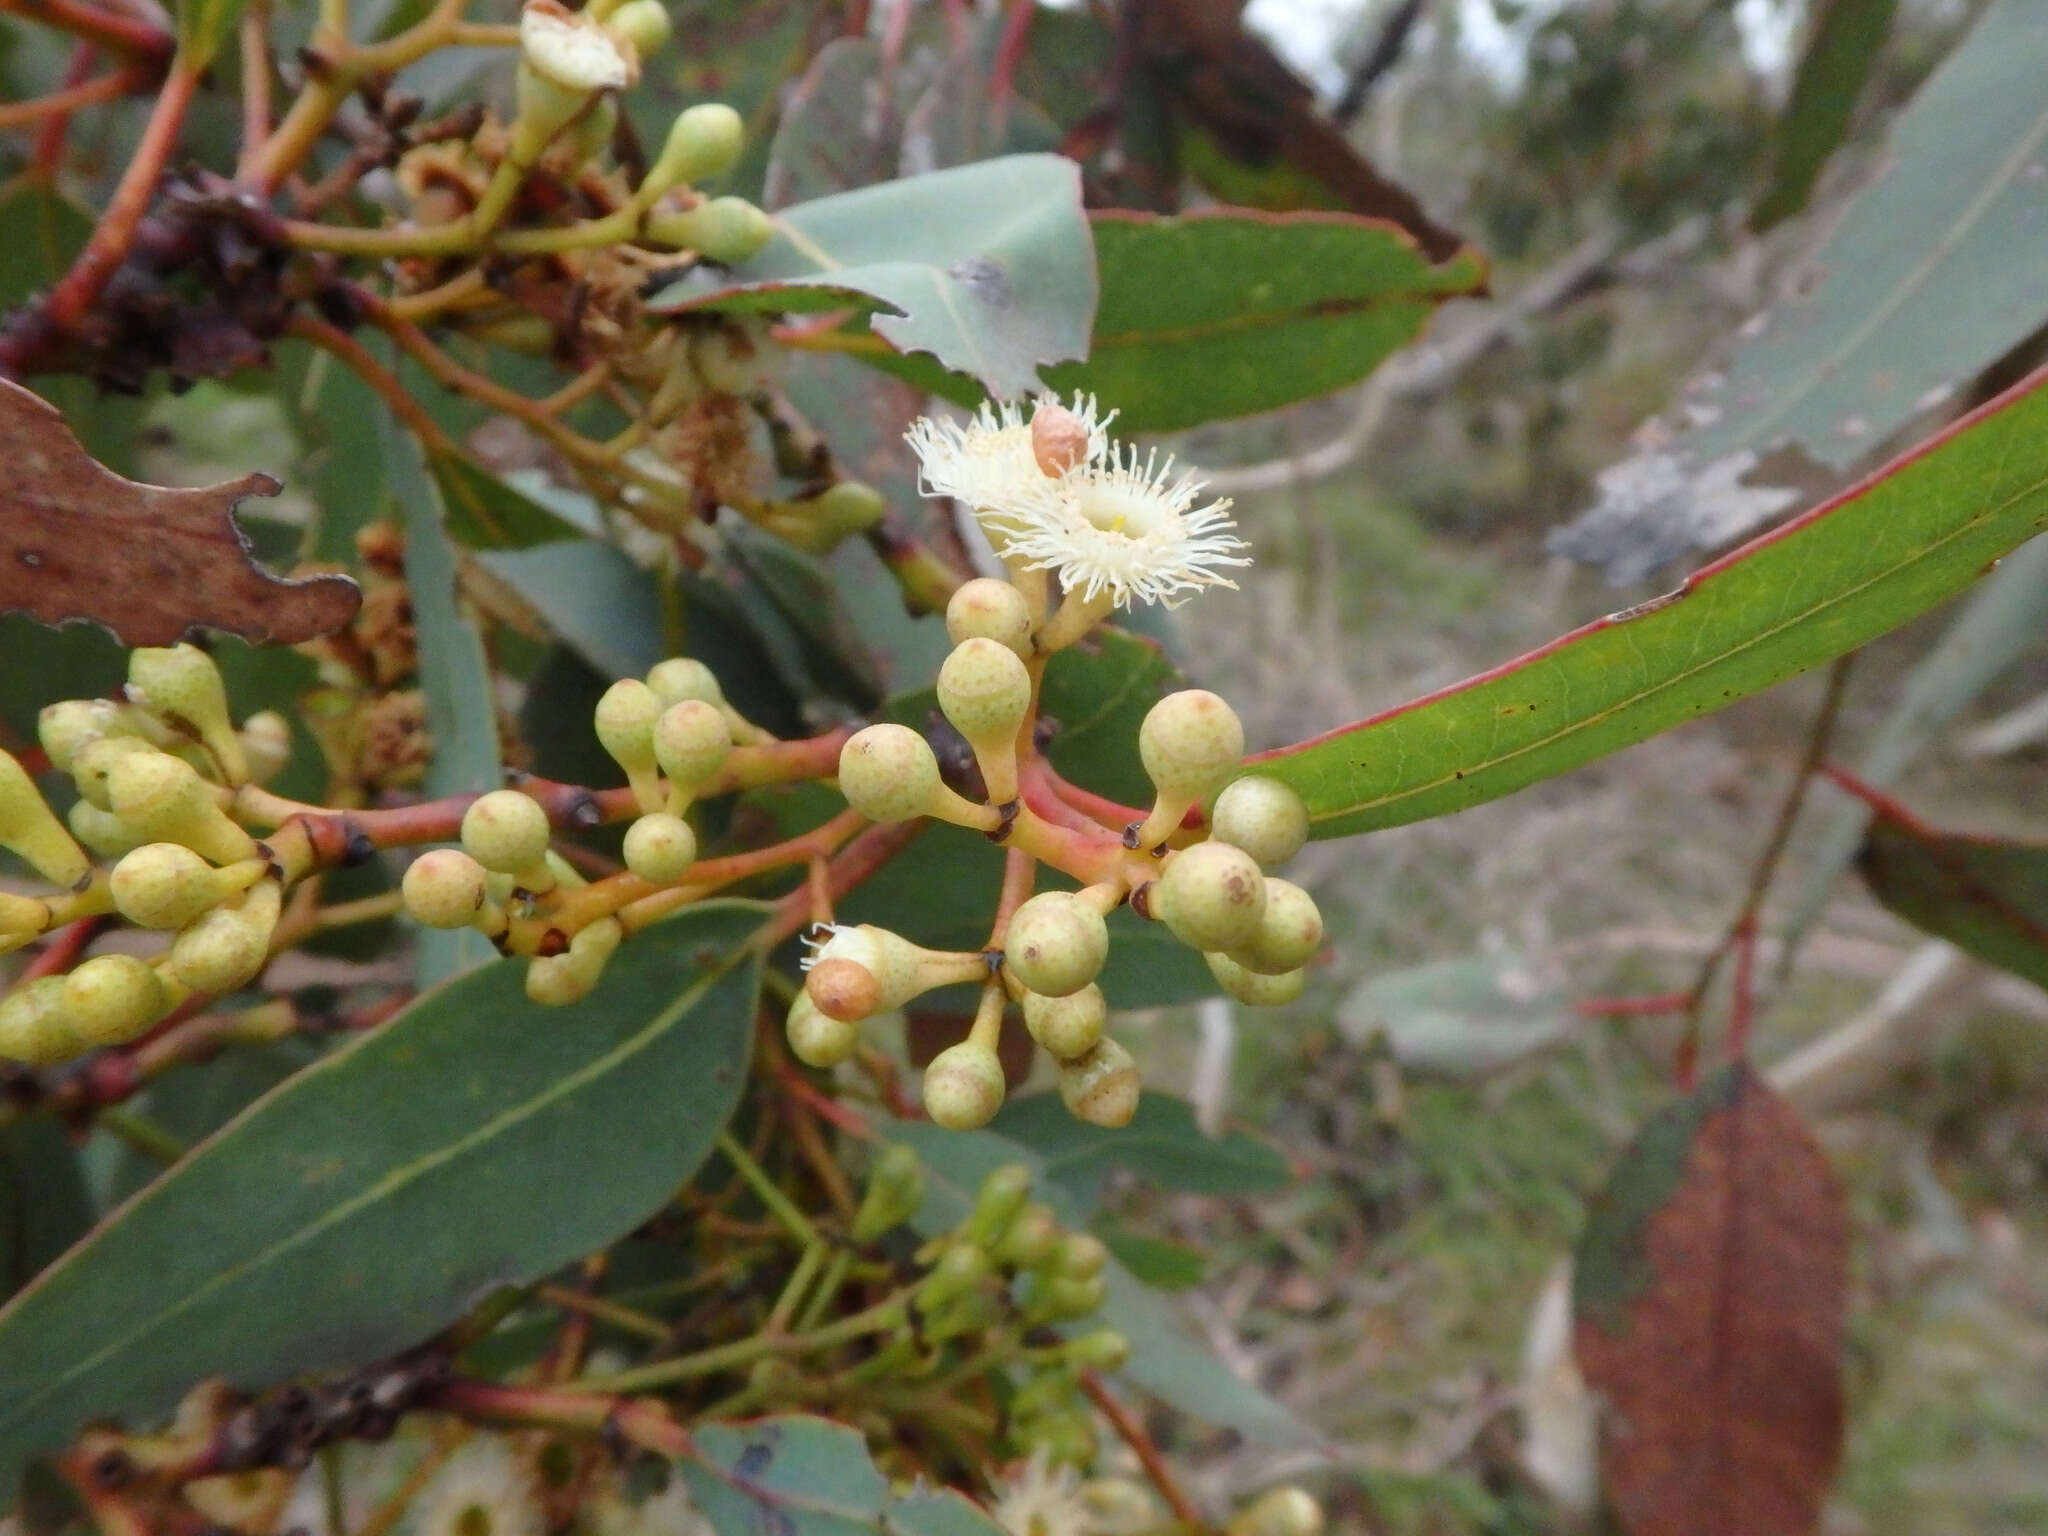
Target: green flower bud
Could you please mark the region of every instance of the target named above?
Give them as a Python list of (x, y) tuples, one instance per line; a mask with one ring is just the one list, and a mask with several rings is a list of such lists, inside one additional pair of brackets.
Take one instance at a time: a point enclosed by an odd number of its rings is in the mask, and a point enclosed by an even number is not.
[(1309, 834), (1309, 817), (1304, 803), (1292, 788), (1278, 780), (1260, 775), (1247, 775), (1228, 784), (1217, 797), (1209, 817), (1212, 835), (1216, 840), (1242, 848), (1264, 868), (1278, 867), (1299, 852)]
[(124, 855), (111, 872), (108, 888), (116, 910), (129, 921), (141, 927), (168, 930), (183, 928), (203, 913), (243, 891), (262, 877), (266, 867), (262, 860), (248, 860), (219, 871), (179, 843), (149, 843)]
[(681, 880), (696, 861), (698, 853), (697, 839), (689, 824), (680, 817), (659, 811), (639, 817), (629, 828), (625, 836), (623, 851), (625, 863), (634, 875), (653, 884), (670, 884)]
[(684, 210), (658, 212), (647, 218), (643, 227), (649, 242), (679, 250), (692, 250), (708, 260), (728, 265), (743, 262), (755, 254), (773, 238), (775, 227), (769, 215), (753, 204), (738, 196), (720, 196)]
[(857, 480), (843, 480), (833, 484), (815, 499), (817, 521), (838, 538), (865, 532), (881, 522), (887, 511), (887, 500), (873, 487)]
[(819, 1009), (808, 991), (801, 991), (792, 1004), (785, 1021), (785, 1032), (792, 1053), (805, 1064), (820, 1069), (831, 1068), (851, 1058), (859, 1044), (860, 1034), (858, 1021), (835, 1018)]
[(981, 954), (929, 951), (877, 925), (836, 926), (826, 928), (827, 938), (805, 959), (806, 989), (816, 1005), (831, 1018), (853, 1021), (900, 1007), (914, 997), (936, 986), (984, 980), (987, 966)]
[(723, 172), (736, 162), (744, 146), (744, 123), (737, 111), (723, 103), (704, 103), (685, 109), (673, 122), (660, 153), (649, 169), (641, 191), (651, 188), (661, 191), (707, 179)]
[(1053, 998), (1069, 996), (1092, 984), (1107, 959), (1109, 940), (1105, 919), (1090, 906), (1066, 892), (1045, 892), (1026, 900), (1013, 914), (1004, 941), (1005, 964), (1028, 990)]
[(961, 584), (948, 602), (945, 618), (948, 634), (956, 645), (975, 638), (994, 641), (1027, 661), (1032, 653), (1032, 618), (1024, 596), (1008, 582), (991, 578), (976, 578)]
[(38, 738), (53, 768), (68, 775), (74, 773), (77, 754), (92, 742), (108, 736), (141, 736), (133, 707), (102, 699), (59, 701), (43, 708), (38, 715)]
[(1034, 1428), (1032, 1449), (1042, 1454), (1048, 1467), (1067, 1466), (1084, 1470), (1096, 1461), (1098, 1454), (1097, 1432), (1092, 1417), (1083, 1411), (1040, 1421)]
[(487, 871), (476, 859), (460, 849), (440, 848), (424, 852), (407, 867), (401, 880), (401, 896), (407, 912), (422, 924), (435, 929), (457, 929), (473, 926), (488, 907)]
[(292, 734), (289, 722), (279, 712), (267, 710), (248, 716), (238, 733), (247, 766), (248, 781), (260, 785), (268, 783), (289, 764), (292, 748)]
[[(466, 809), (461, 825), (461, 840), (464, 848), (483, 868), (525, 879), (537, 870), (545, 871), (544, 858), (552, 832), (545, 811), (533, 798), (516, 790), (504, 789), (483, 794)], [(547, 882), (537, 888), (552, 888)]]
[(1071, 994), (1055, 998), (1028, 990), (1021, 1004), (1025, 1025), (1034, 1040), (1057, 1060), (1069, 1060), (1084, 1056), (1101, 1039), (1107, 1016), (1106, 998), (1098, 985), (1090, 984)]
[(1238, 765), (1245, 751), (1242, 724), (1227, 702), (1212, 692), (1197, 689), (1179, 691), (1163, 697), (1148, 713), (1139, 731), (1139, 752), (1145, 771), (1160, 793), (1193, 802), (1216, 790)]
[(609, 17), (608, 26), (618, 35), (626, 39), (633, 47), (637, 56), (644, 61), (665, 46), (673, 34), (673, 26), (662, 0), (627, 0)]
[(653, 727), (653, 745), (658, 763), (671, 782), (670, 813), (679, 813), (700, 787), (716, 775), (726, 761), (733, 744), (732, 732), (722, 708), (702, 700), (686, 699), (665, 708)]
[(109, 812), (81, 797), (74, 801), (67, 814), (67, 821), (74, 836), (90, 851), (103, 859), (116, 859), (142, 845), (144, 840)]
[(644, 813), (660, 809), (664, 802), (653, 741), (655, 725), (665, 706), (659, 695), (646, 683), (628, 679), (615, 682), (600, 699), (594, 711), (594, 730), (601, 745), (626, 773), (635, 798)]
[(1023, 1165), (1009, 1164), (994, 1169), (983, 1179), (974, 1205), (961, 1231), (964, 1240), (983, 1249), (994, 1249), (1000, 1244), (1026, 1205), (1032, 1188), (1032, 1175)]
[(1073, 1280), (1087, 1280), (1099, 1277), (1108, 1262), (1109, 1252), (1100, 1239), (1087, 1232), (1073, 1232), (1062, 1236), (1052, 1262), (1052, 1272), (1058, 1276)]
[(9, 953), (26, 945), (42, 932), (50, 920), (50, 910), (42, 901), (0, 891), (0, 954)]
[(675, 657), (657, 664), (647, 675), (646, 682), (659, 698), (664, 709), (686, 700), (694, 699), (722, 706), (726, 701), (717, 678), (703, 662), (688, 657)]
[(1322, 1536), (1327, 1521), (1319, 1501), (1299, 1487), (1283, 1486), (1269, 1490), (1241, 1511), (1225, 1528), (1226, 1536)]
[(1265, 907), (1265, 881), (1255, 861), (1238, 848), (1212, 839), (1172, 854), (1152, 889), (1151, 909), (1182, 942), (1202, 951), (1225, 951), (1251, 940), (1257, 932)]
[(1130, 1356), (1130, 1344), (1125, 1335), (1112, 1329), (1102, 1329), (1069, 1339), (1060, 1351), (1064, 1360), (1074, 1367), (1087, 1370), (1112, 1371), (1120, 1370)]
[[(221, 810), (208, 786), (186, 762), (162, 752), (148, 751), (121, 756), (105, 773), (109, 808), (125, 825), (150, 840), (181, 843), (218, 865), (232, 864), (258, 856), (254, 838)], [(87, 749), (81, 756), (81, 765), (115, 744), (111, 739)]]
[(1062, 1099), (1073, 1116), (1087, 1123), (1112, 1129), (1126, 1125), (1133, 1119), (1140, 1097), (1141, 1073), (1129, 1051), (1106, 1035), (1086, 1055), (1060, 1063), (1058, 1083)]
[(144, 1033), (170, 1010), (171, 1000), (168, 990), (152, 965), (126, 954), (107, 954), (83, 961), (64, 978), (60, 1005), (62, 1016), (83, 1048), (92, 1049), (124, 1043)]
[(1229, 951), (1229, 957), (1247, 970), (1272, 977), (1300, 969), (1319, 951), (1325, 933), (1321, 914), (1312, 897), (1302, 888), (1277, 877), (1265, 878), (1265, 902), (1259, 925), (1250, 939)]
[(855, 1243), (871, 1243), (912, 1218), (924, 1198), (923, 1163), (910, 1146), (894, 1141), (878, 1153), (870, 1168), (866, 1188), (849, 1232)]
[(1063, 1233), (1057, 1218), (1049, 1206), (1032, 1202), (1026, 1205), (1013, 1222), (996, 1251), (997, 1258), (1007, 1266), (1017, 1269), (1034, 1269), (1046, 1263), (1057, 1250)]
[(871, 725), (850, 737), (841, 750), (838, 774), (839, 790), (850, 806), (875, 822), (901, 822), (925, 814), (942, 789), (941, 773), (931, 747), (919, 733), (898, 724)]
[(43, 878), (68, 889), (82, 883), (91, 872), (91, 862), (46, 803), (32, 778), (11, 754), (0, 752), (0, 847), (5, 847), (35, 869)]
[(933, 1122), (947, 1129), (977, 1129), (993, 1118), (1004, 1102), (1006, 1087), (1002, 1066), (994, 1050), (967, 1039), (938, 1053), (924, 1071), (923, 1104)]
[(213, 908), (181, 931), (168, 952), (171, 969), (180, 981), (194, 990), (217, 996), (236, 990), (254, 980), (268, 960), (270, 943), (281, 911), (282, 889), (276, 880), (262, 880), (237, 901)]
[(580, 1001), (596, 987), (604, 968), (624, 937), (623, 926), (612, 916), (593, 921), (572, 936), (568, 950), (559, 955), (532, 960), (525, 976), (525, 991), (531, 1001), (550, 1006), (561, 1006)]
[(38, 1066), (54, 1065), (82, 1054), (89, 1048), (76, 1032), (62, 1004), (67, 977), (45, 976), (15, 987), (0, 999), (0, 1057)]
[[(1031, 705), (1031, 681), (1025, 665), (1013, 650), (995, 641), (972, 636), (955, 647), (942, 665), (937, 678), (938, 701), (942, 712), (974, 750), (988, 777), (988, 759), (1012, 758), (1009, 780), (1014, 781), (1014, 753), (1017, 736)], [(1013, 781), (1008, 793), (1000, 793), (993, 782), (990, 786), (991, 803), (1003, 803), (1016, 797)]]
[(946, 1248), (931, 1271), (919, 1284), (914, 1293), (914, 1302), (920, 1311), (928, 1314), (944, 1308), (975, 1290), (991, 1275), (992, 1268), (987, 1251), (971, 1244), (953, 1243)]
[(1106, 1297), (1106, 1281), (1099, 1275), (1082, 1278), (1061, 1275), (1039, 1276), (1026, 1305), (1026, 1316), (1035, 1323), (1071, 1321), (1091, 1315), (1101, 1307)]
[(1225, 954), (1211, 953), (1204, 956), (1215, 979), (1232, 997), (1250, 1006), (1277, 1006), (1292, 1002), (1302, 993), (1306, 974), (1299, 969), (1275, 975), (1266, 975), (1250, 970)]
[(224, 682), (213, 659), (193, 645), (181, 644), (167, 648), (138, 648), (130, 654), (127, 691), (130, 700), (179, 733), (197, 739), (212, 757), (224, 782), (233, 787), (248, 781), (248, 768), (243, 749), (229, 715)]
[(128, 756), (157, 753), (159, 749), (135, 736), (126, 734), (96, 737), (79, 743), (74, 753), (70, 770), (80, 795), (99, 810), (111, 812), (112, 808), (108, 787), (108, 779), (115, 764)]

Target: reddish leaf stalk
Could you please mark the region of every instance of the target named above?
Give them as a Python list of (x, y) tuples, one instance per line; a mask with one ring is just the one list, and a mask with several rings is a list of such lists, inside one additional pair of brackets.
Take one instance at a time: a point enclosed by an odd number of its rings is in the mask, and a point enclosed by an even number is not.
[(1839, 788), (1866, 804), (1875, 815), (1896, 825), (1900, 830), (1923, 840), (1930, 840), (1941, 835), (1939, 829), (1922, 819), (1897, 798), (1867, 783), (1848, 770), (1832, 763), (1821, 764), (1818, 771)]
[[(63, 156), (71, 114), (64, 112), (50, 116), (43, 121), (36, 143), (32, 174), (41, 185), (54, 185)], [(99, 56), (100, 49), (89, 40), (80, 39), (75, 45), (62, 81), (66, 88), (86, 83)]]
[[(79, 108), (117, 98), (138, 87), (140, 76), (128, 70), (117, 70), (79, 84), (68, 84), (63, 88), (40, 97), (17, 103), (0, 104), (0, 130), (9, 130), (28, 126), (52, 117), (66, 118)], [(89, 62), (91, 55), (89, 51), (83, 55)]]
[(83, 953), (106, 920), (104, 916), (92, 916), (79, 919), (61, 928), (52, 939), (26, 966), (17, 981), (17, 985), (23, 985), (40, 978), (68, 972)]
[(1183, 1529), (1195, 1533), (1208, 1531), (1209, 1524), (1173, 1475), (1162, 1454), (1135, 1415), (1110, 1392), (1095, 1371), (1084, 1371), (1079, 1383), (1094, 1405), (1137, 1458), (1146, 1475)]
[(108, 49), (159, 65), (168, 63), (176, 47), (174, 36), (146, 21), (76, 0), (5, 0), (0, 9), (67, 32)]

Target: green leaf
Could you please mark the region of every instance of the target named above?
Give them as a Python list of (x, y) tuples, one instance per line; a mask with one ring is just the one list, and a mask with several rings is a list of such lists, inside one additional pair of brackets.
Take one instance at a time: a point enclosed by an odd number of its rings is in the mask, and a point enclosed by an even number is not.
[[(1320, 1442), (1316, 1433), (1261, 1390), (1237, 1377), (1227, 1365), (1194, 1339), (1166, 1301), (1148, 1290), (1114, 1258), (1105, 1266), (1106, 1301), (1095, 1314), (1060, 1327), (1071, 1336), (1107, 1326), (1126, 1335), (1132, 1351), (1122, 1376), (1184, 1412), (1267, 1445), (1312, 1445)], [(926, 1177), (925, 1197), (911, 1224), (927, 1238), (950, 1230), (967, 1216), (982, 1179), (997, 1167), (1019, 1163), (1032, 1170), (1036, 1197), (1049, 1203), (1068, 1227), (1085, 1226), (1085, 1216), (1062, 1186), (1046, 1177), (1042, 1161), (1029, 1147), (991, 1131), (948, 1131), (928, 1123), (899, 1122), (889, 1129), (891, 1138), (909, 1143), (924, 1162)]]
[(759, 968), (737, 948), (760, 923), (758, 907), (720, 901), (694, 908), (621, 948), (591, 998), (551, 1009), (525, 1000), (522, 965), (496, 964), (427, 994), (387, 1026), (319, 1062), (260, 1100), (118, 1212), (0, 1313), (0, 1486), (12, 1486), (26, 1457), (64, 1443), (87, 1418), (158, 1416), (196, 1379), (215, 1372), (251, 1389), (302, 1371), (343, 1367), (407, 1347), (445, 1326), (494, 1286), (527, 1282), (599, 1247), (645, 1219), (700, 1165), (735, 1106), (745, 1078)]
[(1880, 816), (1871, 824), (1856, 861), (1873, 894), (1891, 911), (1923, 930), (1947, 940), (1980, 959), (2048, 988), (2048, 845), (1939, 833)]
[(1262, 411), (1332, 392), (1364, 377), (1391, 353), (1415, 339), (1443, 301), (1484, 288), (1487, 263), (1469, 248), (1434, 267), (1405, 232), (1387, 223), (1336, 212), (1267, 213), (1235, 208), (1214, 208), (1172, 217), (1113, 210), (1092, 214), (1102, 294), (1087, 360), (1048, 370), (1047, 382), (1059, 391), (1090, 391), (1116, 410), (1121, 431), (1166, 431)]
[[(2041, 644), (2048, 631), (2048, 539), (2037, 539), (2012, 554), (1979, 586), (1939, 640), (1920, 658), (1899, 688), (1895, 704), (1856, 759), (1855, 775), (1864, 784), (1881, 789), (1890, 788), (1956, 718), (2011, 664)], [(1872, 813), (1862, 801), (1844, 797), (1811, 844), (1782, 934), (1785, 949), (1778, 963), (1781, 976), (1788, 970), (1797, 947), (1825, 906), (1836, 881), (1854, 857)]]
[[(429, 798), (497, 789), (501, 778), (496, 710), (489, 665), (478, 630), (461, 613), (456, 592), (457, 556), (446, 527), (440, 494), (426, 472), (421, 447), (380, 401), (378, 412), (380, 455), (387, 484), (403, 518), (406, 534), (405, 569), (420, 646), (418, 670), (434, 751), (422, 787)], [(487, 939), (472, 929), (423, 930), (418, 943), (416, 982), (424, 989), (491, 960), (495, 953)]]
[(809, 1415), (783, 1415), (740, 1424), (708, 1424), (691, 1432), (697, 1457), (677, 1463), (695, 1505), (717, 1536), (860, 1536), (1001, 1536), (1001, 1528), (961, 1494), (949, 1490), (927, 1491), (921, 1484), (899, 1495), (871, 1461), (863, 1437), (849, 1426)]
[(1575, 1021), (1571, 1003), (1557, 989), (1537, 981), (1525, 963), (1510, 956), (1470, 955), (1376, 975), (1352, 991), (1338, 1008), (1337, 1023), (1354, 1045), (1383, 1034), (1397, 1062), (1411, 1071), (1464, 1079), (1497, 1070), (1566, 1039)]
[(900, 115), (892, 108), (884, 109), (880, 98), (899, 72), (884, 66), (882, 44), (866, 36), (845, 36), (827, 42), (786, 97), (764, 177), (762, 207), (773, 210), (889, 180), (896, 172), (897, 153), (892, 130)]
[(1779, 119), (1775, 157), (1768, 186), (1752, 213), (1750, 223), (1757, 233), (1766, 230), (1805, 207), (1821, 168), (1846, 137), (1857, 101), (1888, 36), (1898, 0), (1825, 0), (1815, 11), (1790, 97)]
[(2040, 14), (2034, 0), (1993, 0), (1965, 39), (1920, 90), (1898, 122), (1881, 170), (1802, 266), (1783, 301), (1748, 324), (1732, 357), (1684, 391), (1682, 431), (1658, 434), (1654, 446), (1601, 476), (1601, 503), (1551, 540), (1558, 552), (1606, 566), (1611, 580), (1630, 581), (1691, 548), (1721, 545), (1805, 498), (1812, 464), (1845, 470), (1926, 412), (1954, 398), (1979, 374), (2048, 320), (2048, 289), (2035, 262), (2018, 256), (2048, 243), (2048, 209), (2036, 171), (2048, 142), (2048, 104), (2037, 87), (2042, 62)]
[(1201, 1284), (1207, 1273), (1207, 1264), (1202, 1251), (1189, 1246), (1137, 1233), (1109, 1221), (1098, 1219), (1091, 1228), (1113, 1255), (1141, 1284), (1156, 1290), (1176, 1291), (1191, 1289)]
[(585, 497), (562, 498), (588, 509), (586, 521), (575, 521), (547, 504), (458, 451), (439, 450), (428, 453), (428, 467), (444, 503), (447, 532), (461, 544), (478, 549), (523, 549), (582, 539), (597, 529), (596, 512)]
[(490, 551), (476, 556), (481, 566), (510, 587), (537, 612), (552, 633), (605, 678), (640, 677), (670, 653), (662, 638), (664, 621), (658, 580), (617, 548), (596, 540), (585, 539), (533, 550)]
[(1001, 398), (1039, 389), (1039, 367), (1085, 355), (1097, 294), (1090, 231), (1082, 210), (1078, 167), (1057, 155), (1012, 156), (881, 184), (805, 203), (778, 214), (776, 240), (736, 272), (744, 283), (706, 291), (689, 277), (658, 292), (647, 305), (656, 312), (870, 310), (874, 333), (902, 352), (931, 354), (942, 366), (970, 375)]
[(2037, 375), (1843, 495), (1710, 564), (1663, 598), (1599, 619), (1505, 665), (1383, 714), (1251, 761), (1303, 793), (1317, 838), (1347, 835), (1459, 811), (1568, 770), (1727, 704), (1866, 643), (1953, 595), (2048, 524), (2048, 377)]
[(86, 1232), (94, 1219), (93, 1205), (77, 1154), (59, 1123), (46, 1116), (29, 1116), (0, 1129), (0, 1297), (12, 1295)]
[(1212, 1195), (1273, 1194), (1293, 1182), (1288, 1161), (1279, 1151), (1240, 1132), (1212, 1138), (1198, 1127), (1186, 1100), (1147, 1091), (1130, 1125), (1111, 1131), (1075, 1119), (1057, 1093), (1039, 1093), (1009, 1100), (989, 1129), (1031, 1149), (1040, 1158), (1044, 1175), (1061, 1186), (1080, 1210), (1092, 1211), (1100, 1200), (1104, 1184), (1112, 1171), (1125, 1170), (1161, 1190)]

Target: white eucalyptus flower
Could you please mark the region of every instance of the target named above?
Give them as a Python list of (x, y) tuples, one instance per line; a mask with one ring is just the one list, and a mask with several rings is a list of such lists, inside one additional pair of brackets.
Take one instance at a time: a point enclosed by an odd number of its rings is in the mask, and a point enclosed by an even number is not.
[(546, 1522), (531, 1472), (503, 1438), (481, 1435), (458, 1449), (431, 1479), (415, 1507), (410, 1529), (418, 1536), (545, 1536)]
[[(986, 403), (966, 422), (922, 417), (912, 424), (905, 436), (920, 460), (920, 487), (925, 495), (951, 497), (969, 508), (1000, 543), (999, 534), (1013, 525), (1020, 509), (1045, 493), (1052, 482), (1037, 459), (1029, 415), (1016, 402)], [(1115, 411), (1099, 416), (1093, 396), (1075, 396), (1070, 410), (1086, 435), (1085, 463), (1105, 462), (1112, 453), (1107, 427)]]

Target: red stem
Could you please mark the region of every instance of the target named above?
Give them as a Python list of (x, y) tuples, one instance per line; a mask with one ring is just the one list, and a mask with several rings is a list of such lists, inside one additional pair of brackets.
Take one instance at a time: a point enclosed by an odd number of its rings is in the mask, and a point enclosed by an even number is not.
[(1756, 917), (1753, 912), (1746, 915), (1736, 934), (1727, 1045), (1727, 1054), (1731, 1061), (1746, 1061), (1754, 1001), (1754, 973), (1757, 933)]
[[(71, 83), (68, 69), (65, 87), (44, 96), (17, 103), (0, 104), (0, 130), (10, 130), (48, 121), (53, 118), (65, 122), (76, 109), (119, 97), (132, 88), (139, 76), (123, 68), (77, 84)], [(93, 56), (91, 45), (81, 44), (82, 53), (74, 55), (73, 66), (81, 56), (89, 64)]]
[[(35, 149), (34, 174), (45, 185), (53, 184), (61, 162), (71, 114), (68, 110), (46, 118), (41, 126)], [(96, 44), (81, 38), (75, 45), (62, 81), (66, 87), (84, 83), (100, 54)]]
[(1131, 1411), (1110, 1393), (1096, 1372), (1083, 1371), (1079, 1384), (1097, 1409), (1134, 1453), (1142, 1468), (1181, 1527), (1188, 1532), (1206, 1532), (1210, 1526), (1174, 1477), (1158, 1447)]
[(1581, 1016), (1593, 1018), (1612, 1017), (1620, 1018), (1657, 1016), (1683, 1012), (1691, 1005), (1692, 995), (1689, 989), (1662, 993), (1626, 996), (1597, 996), (1578, 1000), (1573, 1007)]
[(1864, 781), (1849, 771), (1831, 763), (1823, 763), (1818, 771), (1841, 789), (1865, 803), (1875, 815), (1898, 826), (1901, 830), (1917, 838), (1929, 840), (1941, 835), (1938, 829), (1923, 820), (1905, 806), (1903, 802)]
[(75, 920), (60, 930), (23, 970), (17, 982), (17, 986), (45, 977), (68, 972), (88, 946), (106, 920), (105, 916), (90, 916)]
[(0, 6), (4, 10), (38, 21), (111, 49), (157, 64), (168, 63), (176, 47), (174, 36), (138, 18), (123, 16), (102, 8), (72, 0), (25, 0), (21, 3)]

